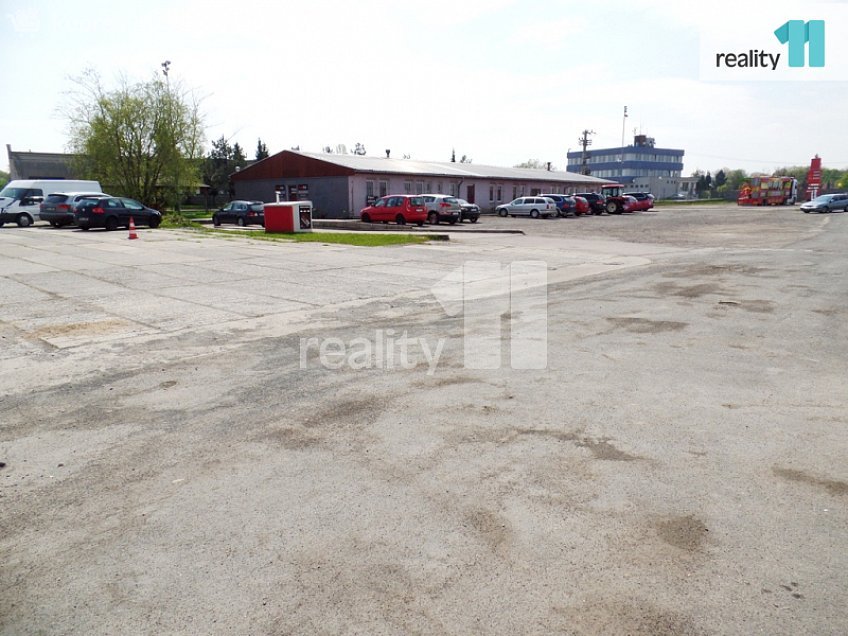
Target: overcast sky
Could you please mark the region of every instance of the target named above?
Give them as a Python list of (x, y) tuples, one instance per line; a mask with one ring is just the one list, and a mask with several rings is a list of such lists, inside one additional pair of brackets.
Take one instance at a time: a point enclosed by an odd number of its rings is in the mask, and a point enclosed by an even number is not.
[(0, 169), (9, 170), (5, 143), (17, 150), (64, 152), (66, 141), (65, 124), (57, 112), (73, 78), (90, 66), (98, 71), (108, 86), (121, 75), (144, 80), (170, 59), (172, 75), (203, 96), (209, 139), (225, 136), (240, 143), (252, 159), (259, 136), (273, 153), (297, 145), (303, 150), (318, 151), (325, 146), (364, 144), (369, 155), (408, 155), (421, 160), (449, 160), (452, 147), (477, 163), (510, 166), (533, 157), (565, 168), (567, 150), (577, 148), (581, 130), (592, 129), (595, 149), (621, 145), (623, 106), (628, 105), (625, 136), (629, 144), (635, 128), (655, 138), (658, 146), (685, 149), (685, 173), (726, 167), (768, 171), (783, 165), (806, 165), (817, 152), (829, 167), (848, 168), (848, 82), (784, 83), (720, 83), (699, 81), (699, 29), (708, 11), (725, 20), (760, 19), (773, 2), (692, 3), (660, 1), (427, 0), (335, 2), (173, 1), (148, 0), (143, 3), (0, 0), (0, 83), (3, 99), (0, 108)]

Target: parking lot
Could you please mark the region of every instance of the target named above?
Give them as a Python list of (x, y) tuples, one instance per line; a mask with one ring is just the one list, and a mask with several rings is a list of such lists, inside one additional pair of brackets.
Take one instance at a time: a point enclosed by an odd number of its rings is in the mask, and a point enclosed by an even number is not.
[[(707, 206), (575, 219), (481, 218), (480, 228), (520, 228), (525, 235), (453, 232), (450, 242), (382, 248), (274, 243), (145, 228), (136, 242), (121, 232), (58, 230), (43, 226), (0, 229), (0, 533), (0, 632), (11, 634), (219, 633), (282, 634), (819, 634), (848, 632), (844, 592), (848, 584), (848, 431), (848, 278), (848, 214), (804, 215), (796, 209)], [(547, 265), (547, 369), (511, 370), (507, 338), (502, 369), (476, 370), (463, 366), (463, 317), (449, 314), (434, 295), (433, 286), (468, 261), (498, 266), (538, 260)], [(403, 367), (383, 350), (382, 364), (328, 368), (302, 347), (305, 340), (388, 344), (401, 335), (442, 349), (437, 364)]]

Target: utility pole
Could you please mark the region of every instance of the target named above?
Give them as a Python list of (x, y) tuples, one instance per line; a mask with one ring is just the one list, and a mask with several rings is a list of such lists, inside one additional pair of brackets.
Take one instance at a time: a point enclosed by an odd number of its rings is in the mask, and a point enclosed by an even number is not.
[(625, 130), (626, 120), (628, 116), (628, 109), (625, 104), (623, 111), (622, 129), (621, 148), (621, 154), (620, 177), (623, 177), (624, 167), (624, 159), (625, 137)]
[(589, 175), (588, 160), (588, 146), (592, 144), (592, 142), (589, 136), (595, 134), (595, 131), (586, 129), (582, 132), (582, 136), (578, 139), (578, 143), (582, 145), (582, 161), (580, 174), (585, 175)]

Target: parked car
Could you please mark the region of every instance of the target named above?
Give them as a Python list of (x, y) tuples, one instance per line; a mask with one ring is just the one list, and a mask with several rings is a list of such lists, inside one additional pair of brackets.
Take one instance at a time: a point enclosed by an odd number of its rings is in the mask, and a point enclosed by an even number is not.
[(217, 210), (213, 215), (213, 225), (217, 227), (224, 223), (233, 223), (243, 227), (249, 225), (256, 224), (264, 226), (264, 203), (260, 201), (236, 200), (230, 202), (225, 206)]
[(131, 217), (135, 225), (146, 225), (152, 228), (158, 227), (163, 219), (160, 212), (145, 206), (139, 202), (132, 199), (120, 197), (108, 197), (104, 198), (86, 197), (78, 202), (75, 213), (75, 223), (81, 229), (86, 231), (92, 228), (104, 228), (108, 230), (114, 230), (120, 227), (128, 227)]
[(621, 211), (627, 213), (633, 213), (641, 210), (641, 205), (639, 201), (633, 196), (624, 194), (625, 195), (621, 195)]
[(804, 213), (817, 212), (831, 212), (837, 210), (848, 212), (848, 194), (824, 194), (810, 201), (801, 204), (800, 208)]
[(101, 192), (100, 184), (96, 181), (49, 179), (38, 179), (34, 180), (11, 180), (0, 192), (0, 228), (7, 222), (14, 222), (20, 227), (27, 227), (40, 219), (40, 205), (44, 200), (45, 193), (57, 192), (62, 190), (71, 191), (81, 191)]
[(427, 211), (428, 224), (435, 225), (443, 221), (454, 224), (461, 219), (462, 211), (461, 205), (458, 198), (452, 196), (440, 194), (424, 194), (423, 197)]
[(576, 202), (574, 198), (566, 195), (558, 194), (541, 194), (540, 196), (546, 197), (552, 199), (557, 204), (558, 216), (565, 217), (576, 216)]
[(61, 227), (74, 224), (75, 220), (74, 217), (77, 204), (85, 198), (106, 198), (111, 196), (103, 193), (91, 192), (63, 192), (59, 193), (52, 193), (48, 195), (40, 206), (39, 216), (41, 220), (46, 221), (54, 227)]
[(639, 192), (629, 192), (624, 195), (635, 197), (638, 203), (638, 209), (642, 211), (650, 210), (654, 205), (654, 199), (653, 195), (649, 193)]
[(367, 223), (380, 222), (387, 223), (391, 220), (399, 225), (404, 225), (408, 223), (415, 223), (420, 227), (427, 221), (428, 215), (423, 195), (389, 195), (379, 198), (373, 205), (363, 208), (360, 213), (361, 221)]
[(578, 193), (574, 196), (579, 196), (585, 199), (589, 204), (591, 212), (596, 215), (602, 214), (606, 209), (606, 205), (605, 198), (599, 193), (588, 192), (586, 193)]
[(577, 195), (572, 196), (575, 202), (575, 213), (577, 216), (590, 214), (591, 210), (589, 203), (584, 197)]
[(554, 200), (546, 197), (536, 196), (520, 197), (504, 205), (497, 206), (496, 212), (500, 217), (527, 215), (533, 218), (556, 216), (558, 213), (558, 209)]
[(481, 214), (479, 206), (478, 206), (463, 199), (457, 199), (461, 208), (461, 213), (460, 222), (467, 220), (473, 223), (477, 222)]

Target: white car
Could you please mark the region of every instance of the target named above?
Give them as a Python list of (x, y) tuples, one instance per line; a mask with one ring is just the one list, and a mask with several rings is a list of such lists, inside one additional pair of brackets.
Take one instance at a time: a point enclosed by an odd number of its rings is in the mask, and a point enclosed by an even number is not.
[(534, 218), (555, 216), (559, 213), (556, 203), (553, 199), (547, 197), (533, 196), (516, 198), (509, 203), (503, 205), (497, 206), (496, 212), (500, 217), (513, 216), (520, 216), (525, 215)]

